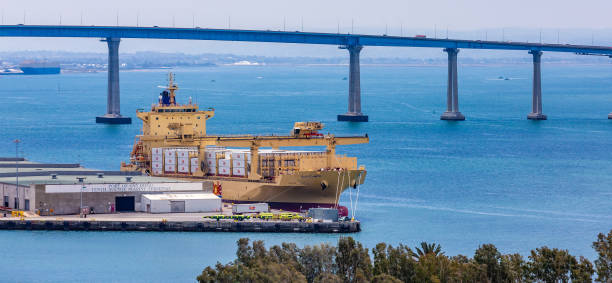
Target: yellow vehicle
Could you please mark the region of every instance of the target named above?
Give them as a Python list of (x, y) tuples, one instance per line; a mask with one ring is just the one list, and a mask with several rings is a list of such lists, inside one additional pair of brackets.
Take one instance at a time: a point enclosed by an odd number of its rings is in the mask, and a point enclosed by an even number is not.
[(279, 215), (279, 219), (284, 220), (300, 219), (301, 217), (300, 215), (293, 213), (282, 213)]
[(214, 215), (210, 216), (203, 216), (203, 218), (215, 219), (216, 220), (227, 219), (228, 216), (224, 215)]
[(274, 218), (274, 214), (272, 213), (259, 213), (261, 214), (257, 215), (258, 218), (268, 220)]
[[(335, 154), (337, 146), (369, 143), (368, 135), (343, 137), (320, 133), (324, 126), (321, 122), (297, 122), (289, 135), (209, 135), (206, 130), (207, 121), (215, 116), (215, 109), (200, 110), (191, 100), (186, 104), (179, 104), (176, 97), (177, 86), (170, 73), (168, 86), (161, 94), (157, 103), (153, 104), (150, 111), (137, 111), (136, 115), (143, 122), (142, 133), (136, 137), (129, 163), (122, 163), (121, 171), (140, 171), (149, 175), (192, 180), (208, 180), (215, 193), (226, 202), (245, 203), (268, 203), (271, 208), (281, 208), (292, 211), (306, 210), (311, 207), (337, 207), (339, 198), (343, 191), (350, 187), (355, 188), (364, 182), (367, 173), (363, 165), (358, 166), (356, 157)], [(291, 150), (290, 147), (322, 147), (320, 151)]]

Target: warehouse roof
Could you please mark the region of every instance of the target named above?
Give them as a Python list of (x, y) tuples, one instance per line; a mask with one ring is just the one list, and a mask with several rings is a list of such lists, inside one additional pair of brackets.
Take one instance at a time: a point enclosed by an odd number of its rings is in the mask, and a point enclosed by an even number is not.
[(218, 196), (212, 193), (165, 193), (161, 194), (146, 194), (142, 196), (151, 200), (179, 200), (202, 199), (220, 199)]
[[(0, 157), (0, 183), (11, 184), (16, 184), (17, 180), (16, 166), (18, 167), (19, 173), (19, 184), (28, 186), (32, 184), (75, 184), (79, 183), (76, 177), (85, 177), (84, 183), (89, 184), (120, 183), (151, 183), (174, 182), (185, 182), (178, 180), (158, 177), (154, 177), (143, 175), (139, 172), (129, 172), (100, 170), (85, 168), (77, 164), (63, 164), (41, 163), (33, 162), (25, 160), (22, 161), (6, 160), (11, 158), (6, 158)], [(97, 177), (102, 172), (102, 178)], [(55, 174), (55, 179), (51, 177)]]

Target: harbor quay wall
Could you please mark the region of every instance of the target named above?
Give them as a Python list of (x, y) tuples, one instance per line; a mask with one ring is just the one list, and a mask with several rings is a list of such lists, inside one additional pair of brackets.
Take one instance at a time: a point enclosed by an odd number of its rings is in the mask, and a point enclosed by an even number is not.
[(72, 220), (32, 220), (0, 219), (0, 230), (51, 230), (74, 231), (154, 231), (161, 232), (165, 231), (172, 232), (259, 232), (282, 233), (353, 233), (361, 231), (360, 221), (342, 222), (321, 222), (317, 223), (299, 222), (273, 221), (259, 221), (255, 222), (243, 221), (233, 222), (235, 221), (124, 221), (118, 220), (108, 221), (84, 220), (86, 219)]

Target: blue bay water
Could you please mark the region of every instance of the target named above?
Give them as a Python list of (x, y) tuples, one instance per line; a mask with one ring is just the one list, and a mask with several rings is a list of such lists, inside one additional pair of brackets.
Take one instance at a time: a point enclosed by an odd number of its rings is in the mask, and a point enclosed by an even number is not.
[[(381, 242), (414, 246), (423, 241), (440, 243), (448, 255), (465, 254), (471, 256), (480, 243), (493, 243), (504, 253), (520, 253), (527, 257), (530, 250), (544, 245), (568, 249), (574, 254), (595, 258), (591, 243), (599, 232), (608, 232), (612, 227), (612, 175), (612, 122), (605, 118), (612, 109), (612, 66), (543, 65), (543, 107), (549, 121), (536, 122), (525, 120), (531, 106), (531, 65), (501, 66), (460, 66), (460, 107), (467, 120), (462, 122), (440, 122), (439, 117), (445, 108), (446, 66), (362, 66), (362, 99), (364, 112), (370, 116), (370, 123), (355, 124), (335, 122), (335, 116), (347, 110), (347, 66), (233, 66), (175, 69), (180, 101), (185, 102), (190, 96), (202, 107), (215, 107), (216, 115), (208, 124), (208, 132), (220, 134), (255, 133), (288, 133), (294, 121), (319, 120), (326, 124), (326, 132), (349, 135), (369, 133), (370, 144), (339, 147), (339, 153), (358, 157), (368, 170), (366, 182), (360, 189), (356, 217), (362, 221), (363, 232), (351, 235), (369, 247)], [(335, 243), (340, 235), (284, 234), (97, 232), (44, 232), (0, 231), (0, 245), (7, 260), (0, 267), (0, 272), (6, 281), (192, 281), (206, 265), (233, 260), (236, 240), (241, 237), (265, 240), (268, 245), (289, 241), (303, 245), (324, 242)], [(14, 156), (14, 138), (22, 140), (21, 153), (31, 160), (45, 162), (78, 162), (92, 168), (115, 170), (126, 160), (142, 124), (136, 119), (132, 125), (96, 125), (93, 120), (106, 111), (106, 73), (74, 73), (55, 76), (0, 76), (0, 156)], [(135, 109), (151, 107), (166, 79), (167, 71), (125, 71), (121, 73), (122, 114), (135, 118)], [(348, 190), (341, 199), (342, 205), (349, 206), (351, 199)], [(514, 78), (510, 80), (496, 80), (498, 76)], [(356, 190), (351, 197), (356, 201)]]

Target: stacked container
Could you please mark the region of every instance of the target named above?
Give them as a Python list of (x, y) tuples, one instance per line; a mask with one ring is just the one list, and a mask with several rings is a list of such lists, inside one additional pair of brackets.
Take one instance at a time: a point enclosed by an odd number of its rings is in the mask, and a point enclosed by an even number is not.
[(189, 156), (189, 151), (186, 149), (178, 149), (176, 150), (177, 160), (177, 168), (179, 173), (189, 173), (189, 163), (190, 165)]
[(247, 176), (246, 175), (246, 167), (247, 157), (246, 159), (247, 154), (243, 152), (233, 152), (229, 155), (231, 156), (232, 166), (232, 176), (243, 177)]
[(164, 172), (169, 173), (175, 173), (176, 171), (176, 149), (166, 148), (168, 149), (164, 149)]
[(152, 159), (151, 157), (152, 165), (152, 174), (155, 175), (161, 175), (163, 172), (163, 153), (161, 148), (152, 148), (152, 155), (151, 153)]
[(205, 163), (207, 168), (206, 171), (208, 175), (216, 175), (218, 174), (217, 165), (217, 155), (218, 153), (222, 154), (224, 152), (224, 148), (218, 147), (207, 147), (205, 153)]
[(229, 176), (231, 172), (231, 159), (225, 158), (223, 158), (218, 160), (218, 175), (220, 175)]
[(197, 157), (193, 157), (189, 160), (191, 160), (190, 169), (191, 167), (191, 172), (192, 174), (196, 173), (199, 169), (199, 159)]

